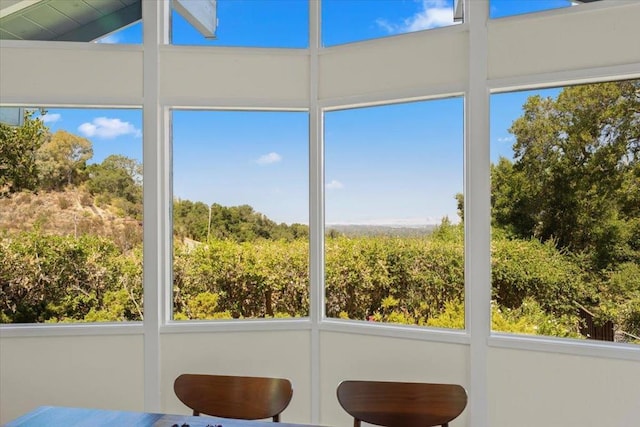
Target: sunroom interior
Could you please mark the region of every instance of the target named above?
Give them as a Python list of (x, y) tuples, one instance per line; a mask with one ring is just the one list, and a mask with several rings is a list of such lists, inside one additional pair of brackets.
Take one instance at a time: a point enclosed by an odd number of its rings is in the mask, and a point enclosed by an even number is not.
[[(640, 1), (614, 0), (574, 2), (577, 6), (490, 19), (491, 0), (455, 1), (465, 13), (456, 25), (328, 46), (322, 45), (322, 0), (308, 0), (307, 48), (178, 45), (170, 42), (171, 1), (117, 1), (124, 12), (116, 28), (136, 22), (131, 11), (138, 10), (142, 21), (141, 44), (86, 43), (36, 36), (20, 40), (4, 31), (0, 45), (0, 105), (13, 108), (125, 108), (141, 110), (144, 194), (143, 249), (144, 320), (134, 323), (0, 324), (0, 423), (5, 423), (41, 405), (55, 405), (183, 414), (191, 413), (173, 393), (173, 380), (183, 372), (286, 377), (293, 383), (294, 396), (281, 421), (348, 427), (353, 422), (336, 401), (336, 386), (345, 379), (361, 379), (462, 384), (469, 398), (466, 410), (451, 426), (523, 427), (544, 425), (633, 427), (640, 421), (640, 345), (517, 335), (491, 331), (490, 96), (495, 93), (640, 78)], [(327, 316), (325, 305), (325, 114), (344, 109), (455, 97), (463, 100), (464, 263), (465, 329), (455, 330), (343, 319)], [(178, 321), (172, 318), (172, 179), (171, 122), (173, 110), (292, 111), (308, 116), (308, 203), (309, 251), (308, 316), (295, 318), (200, 321)], [(0, 23), (12, 14), (27, 11), (36, 2), (1, 0)], [(100, 37), (117, 29), (109, 27)]]

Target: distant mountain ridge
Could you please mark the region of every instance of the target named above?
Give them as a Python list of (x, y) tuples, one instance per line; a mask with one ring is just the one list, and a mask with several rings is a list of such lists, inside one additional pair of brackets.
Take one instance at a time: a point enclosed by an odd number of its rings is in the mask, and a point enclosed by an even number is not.
[(377, 236), (381, 235), (402, 237), (419, 236), (425, 236), (431, 234), (437, 226), (432, 224), (415, 225), (376, 224), (327, 224), (325, 228), (326, 233), (330, 234), (332, 229), (339, 233), (348, 236)]
[[(88, 232), (112, 238), (117, 241), (130, 240), (135, 236), (134, 241), (142, 234), (142, 222), (127, 216), (115, 206), (102, 203), (98, 205), (92, 195), (79, 188), (70, 188), (63, 191), (42, 191), (38, 193), (26, 192), (16, 193), (7, 198), (0, 198), (0, 231), (14, 232), (31, 230), (35, 227), (48, 234), (63, 235), (79, 235)], [(430, 235), (438, 225), (430, 224), (327, 224), (325, 230), (327, 234), (335, 233), (351, 237), (362, 236), (381, 236), (416, 237)]]

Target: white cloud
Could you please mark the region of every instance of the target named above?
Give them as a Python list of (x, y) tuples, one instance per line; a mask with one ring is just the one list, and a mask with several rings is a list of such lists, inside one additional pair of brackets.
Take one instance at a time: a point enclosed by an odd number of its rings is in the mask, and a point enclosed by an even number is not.
[(121, 42), (120, 39), (119, 35), (115, 34), (110, 34), (108, 35), (95, 41), (96, 43), (111, 44), (117, 44)]
[(263, 165), (276, 163), (281, 161), (283, 157), (279, 154), (274, 152), (270, 152), (270, 153), (263, 155), (259, 158), (256, 161), (256, 163)]
[(51, 114), (46, 114), (40, 117), (41, 121), (45, 123), (54, 123), (60, 120), (61, 118), (61, 114), (53, 113)]
[(513, 136), (507, 136), (505, 137), (500, 137), (496, 140), (499, 142), (504, 143), (511, 142), (515, 141), (515, 137)]
[(394, 34), (400, 32), (399, 27), (398, 25), (393, 25), (386, 20), (382, 18), (378, 18), (375, 22), (376, 24), (388, 33), (390, 34)]
[(381, 18), (376, 20), (376, 24), (386, 31), (390, 34), (394, 34), (418, 31), (450, 25), (454, 23), (453, 18), (453, 7), (444, 0), (422, 0), (421, 9), (412, 16), (408, 18), (404, 19), (402, 23), (393, 23)]
[(336, 180), (332, 180), (332, 181), (326, 184), (326, 189), (340, 189), (344, 188), (344, 186), (340, 181)]
[(78, 127), (78, 131), (87, 137), (94, 137), (106, 139), (113, 139), (120, 136), (127, 135), (132, 135), (137, 137), (141, 137), (141, 130), (136, 128), (134, 125), (128, 122), (124, 122), (116, 118), (99, 117), (94, 119), (91, 123), (88, 122), (84, 123)]

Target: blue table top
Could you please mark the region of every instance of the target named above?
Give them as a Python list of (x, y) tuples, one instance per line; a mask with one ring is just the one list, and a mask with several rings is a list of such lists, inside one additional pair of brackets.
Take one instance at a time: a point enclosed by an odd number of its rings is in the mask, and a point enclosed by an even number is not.
[(42, 406), (8, 423), (4, 427), (123, 427), (253, 427), (272, 427), (276, 425), (280, 427), (319, 427), (309, 425), (281, 423), (275, 424), (271, 422), (261, 421), (233, 420), (219, 417), (178, 415), (140, 412), (50, 406)]

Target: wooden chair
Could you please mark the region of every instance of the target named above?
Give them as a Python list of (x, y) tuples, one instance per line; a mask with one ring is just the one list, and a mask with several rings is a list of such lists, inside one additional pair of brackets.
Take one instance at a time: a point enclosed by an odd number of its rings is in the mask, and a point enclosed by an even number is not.
[(190, 374), (181, 374), (174, 382), (174, 391), (177, 397), (187, 406), (193, 410), (193, 415), (205, 414), (227, 418), (252, 420), (272, 418), (273, 422), (280, 422), (280, 413), (289, 405), (293, 392), (290, 381), (286, 379), (276, 378), (233, 376)]
[(337, 397), (340, 404), (347, 413), (354, 417), (354, 427), (360, 427), (362, 422), (388, 427), (424, 427), (437, 426), (448, 427), (448, 423), (460, 415), (467, 405), (467, 395), (465, 390), (461, 385), (447, 384), (413, 383), (369, 381), (344, 381), (337, 387)]

